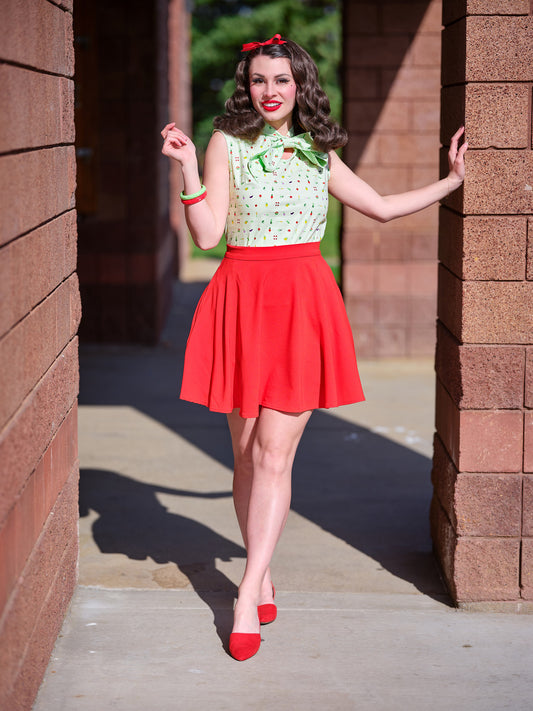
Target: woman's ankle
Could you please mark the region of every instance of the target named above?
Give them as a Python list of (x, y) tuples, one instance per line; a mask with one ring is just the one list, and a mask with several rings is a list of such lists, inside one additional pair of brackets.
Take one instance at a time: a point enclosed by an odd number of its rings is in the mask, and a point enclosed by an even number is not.
[(249, 633), (255, 633), (259, 628), (259, 620), (257, 606), (253, 600), (247, 599), (247, 597), (242, 594), (237, 600), (234, 611), (234, 617), (233, 632)]

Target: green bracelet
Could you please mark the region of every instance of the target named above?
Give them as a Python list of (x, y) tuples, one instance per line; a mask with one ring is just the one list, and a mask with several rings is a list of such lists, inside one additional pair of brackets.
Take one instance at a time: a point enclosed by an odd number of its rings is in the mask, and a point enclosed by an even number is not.
[(186, 195), (182, 191), (180, 194), (180, 199), (183, 200), (188, 200), (193, 199), (199, 197), (205, 193), (206, 191), (206, 187), (202, 184), (200, 190), (194, 194)]

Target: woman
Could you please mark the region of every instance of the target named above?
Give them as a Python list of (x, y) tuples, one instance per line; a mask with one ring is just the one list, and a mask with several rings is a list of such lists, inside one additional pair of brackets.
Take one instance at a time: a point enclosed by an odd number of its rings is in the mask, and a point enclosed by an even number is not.
[(193, 142), (171, 122), (163, 130), (163, 153), (181, 163), (185, 188), (181, 196), (191, 236), (200, 249), (212, 249), (226, 234), (227, 254), (198, 304), (187, 346), (181, 397), (227, 414), (234, 455), (234, 503), (248, 558), (239, 590), (229, 648), (233, 658), (244, 661), (259, 651), (261, 625), (275, 620), (274, 590), (269, 565), (289, 512), (292, 466), (297, 446), (313, 409), (364, 400), (358, 374), (351, 332), (339, 290), (318, 248), (325, 229), (328, 192), (350, 208), (383, 222), (421, 210), (446, 196), (463, 182), (465, 144), (457, 147), (463, 128), (453, 136), (449, 153), (449, 175), (444, 179), (413, 191), (383, 197), (355, 175), (334, 152), (347, 142), (346, 132), (330, 119), (329, 101), (318, 83), (318, 70), (309, 55), (298, 45), (277, 35), (265, 42), (253, 42), (243, 46), (244, 57), (237, 66), (235, 94), (226, 102), (226, 113), (214, 119), (215, 130), (206, 153), (202, 186)]

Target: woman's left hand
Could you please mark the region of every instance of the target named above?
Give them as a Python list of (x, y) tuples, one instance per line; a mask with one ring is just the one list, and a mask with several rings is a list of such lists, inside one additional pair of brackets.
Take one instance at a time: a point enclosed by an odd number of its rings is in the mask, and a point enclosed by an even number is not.
[(459, 185), (464, 181), (465, 171), (464, 156), (468, 148), (468, 143), (466, 140), (459, 148), (459, 139), (464, 133), (465, 129), (463, 125), (452, 137), (448, 154), (449, 172), (448, 178), (455, 180)]

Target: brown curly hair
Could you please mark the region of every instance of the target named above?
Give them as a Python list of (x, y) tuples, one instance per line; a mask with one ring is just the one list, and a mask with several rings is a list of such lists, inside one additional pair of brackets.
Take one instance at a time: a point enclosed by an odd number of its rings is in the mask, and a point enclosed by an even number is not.
[(307, 52), (296, 43), (286, 39), (283, 44), (262, 45), (251, 51), (238, 63), (235, 76), (236, 89), (233, 94), (225, 103), (225, 113), (214, 118), (214, 127), (234, 136), (254, 141), (264, 128), (265, 121), (253, 107), (249, 86), (249, 69), (251, 60), (258, 55), (266, 55), (272, 58), (287, 58), (290, 62), (293, 76), (297, 86), (296, 103), (293, 112), (293, 126), (296, 134), (308, 132), (312, 135), (316, 148), (324, 152), (344, 146), (348, 139), (346, 131), (330, 118), (330, 104), (327, 96), (318, 83), (318, 71), (315, 63)]

